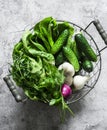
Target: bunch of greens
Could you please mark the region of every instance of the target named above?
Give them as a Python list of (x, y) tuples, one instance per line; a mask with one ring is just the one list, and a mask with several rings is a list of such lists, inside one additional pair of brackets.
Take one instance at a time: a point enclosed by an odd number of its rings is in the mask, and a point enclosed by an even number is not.
[[(11, 73), (14, 80), (18, 86), (22, 87), (25, 93), (31, 100), (35, 100), (42, 101), (46, 103), (49, 103), (49, 105), (61, 104), (63, 110), (67, 109), (73, 114), (69, 107), (67, 105), (61, 93), (61, 86), (63, 85), (64, 81), (64, 76), (63, 71), (59, 71), (57, 67), (56, 66), (56, 57), (57, 53), (61, 48), (67, 41), (67, 38), (71, 36), (74, 32), (74, 29), (66, 22), (61, 23), (57, 23), (56, 20), (51, 17), (49, 17), (44, 19), (35, 25), (33, 29), (30, 32), (29, 30), (24, 33), (19, 43), (18, 43), (14, 46), (13, 55), (12, 53), (13, 58), (13, 62), (12, 69)], [(66, 38), (64, 34), (64, 32), (66, 34)], [(56, 53), (51, 53), (52, 51)]]

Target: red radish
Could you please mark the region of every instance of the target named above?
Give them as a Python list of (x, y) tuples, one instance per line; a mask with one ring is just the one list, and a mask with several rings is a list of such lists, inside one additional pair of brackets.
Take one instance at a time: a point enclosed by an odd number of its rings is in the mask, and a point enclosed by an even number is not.
[(65, 84), (64, 83), (61, 89), (61, 92), (64, 98), (67, 98), (71, 95), (72, 91), (71, 87), (69, 85)]

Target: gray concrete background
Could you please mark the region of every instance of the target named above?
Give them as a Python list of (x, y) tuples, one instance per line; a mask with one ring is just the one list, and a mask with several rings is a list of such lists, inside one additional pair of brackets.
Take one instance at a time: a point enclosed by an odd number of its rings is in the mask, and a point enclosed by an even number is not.
[[(0, 130), (107, 130), (107, 77), (106, 79), (107, 73), (107, 50), (105, 50), (101, 53), (102, 59), (102, 72), (100, 78), (95, 87), (84, 99), (70, 106), (75, 114), (74, 118), (68, 114), (64, 123), (60, 123), (59, 110), (55, 107), (49, 107), (48, 105), (41, 103), (30, 101), (25, 102), (27, 103), (16, 103), (10, 92), (7, 87), (2, 78), (8, 73), (8, 63), (12, 62), (11, 56), (12, 50), (14, 45), (20, 38), (22, 34), (22, 30), (30, 27), (36, 22), (43, 18), (48, 16), (52, 16), (57, 19), (59, 19), (71, 21), (83, 27), (84, 27), (91, 21), (96, 17), (101, 21), (101, 23), (107, 32), (107, 0), (0, 0)], [(92, 30), (92, 33), (99, 46), (102, 48), (104, 44), (101, 38)]]

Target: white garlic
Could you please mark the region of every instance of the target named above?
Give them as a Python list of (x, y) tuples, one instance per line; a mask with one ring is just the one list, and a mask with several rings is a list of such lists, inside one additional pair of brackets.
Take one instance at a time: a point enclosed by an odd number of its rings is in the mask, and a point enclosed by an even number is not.
[(73, 77), (69, 75), (70, 76), (66, 76), (65, 78), (65, 82), (64, 80), (65, 84), (66, 84), (70, 86), (72, 85), (73, 81)]
[(79, 90), (83, 88), (85, 84), (89, 81), (90, 77), (89, 75), (85, 76), (78, 75), (74, 76), (73, 80), (73, 84), (76, 90)]
[(59, 70), (64, 70), (65, 77), (67, 75), (73, 76), (75, 73), (75, 71), (73, 65), (69, 64), (71, 63), (65, 62), (59, 66), (58, 69)]

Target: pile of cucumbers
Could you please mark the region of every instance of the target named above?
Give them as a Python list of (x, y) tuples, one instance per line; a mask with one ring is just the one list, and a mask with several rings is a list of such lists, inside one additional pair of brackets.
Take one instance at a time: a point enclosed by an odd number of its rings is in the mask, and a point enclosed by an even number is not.
[[(68, 61), (70, 63), (74, 66), (76, 72), (81, 71), (79, 70), (83, 69), (87, 72), (92, 72), (93, 70), (93, 62), (96, 62), (97, 60), (97, 56), (95, 52), (88, 42), (87, 40), (82, 33), (83, 32), (80, 32), (76, 34), (74, 34), (74, 30), (72, 30), (72, 34), (70, 30), (66, 28), (66, 25), (64, 21), (63, 23), (60, 23), (64, 26), (63, 27), (65, 26), (65, 28), (59, 36), (52, 48), (51, 53), (54, 54), (56, 63), (56, 66), (58, 66), (64, 62), (64, 61)], [(72, 28), (74, 28), (70, 26), (72, 25), (68, 25)]]
[(82, 32), (75, 34), (75, 29), (72, 25), (67, 22), (57, 22), (56, 19), (55, 19), (51, 17), (47, 17), (35, 25), (34, 30), (34, 35), (36, 35), (36, 41), (42, 45), (44, 49), (47, 53), (50, 53), (54, 56), (55, 60), (55, 64), (57, 67), (64, 62), (67, 61), (73, 65), (75, 69), (76, 72), (81, 71), (79, 70), (83, 69), (87, 72), (92, 72), (93, 70), (93, 62), (96, 62), (97, 60), (97, 56), (96, 54), (90, 45), (87, 40), (82, 33)]

